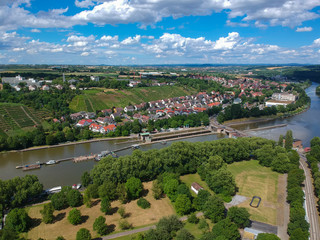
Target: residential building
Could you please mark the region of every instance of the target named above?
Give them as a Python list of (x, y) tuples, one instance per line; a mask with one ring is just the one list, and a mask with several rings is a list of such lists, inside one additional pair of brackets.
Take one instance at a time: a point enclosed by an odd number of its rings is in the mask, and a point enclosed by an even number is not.
[(198, 194), (200, 190), (203, 190), (203, 187), (197, 183), (195, 182), (194, 181), (191, 185), (191, 190), (197, 194)]

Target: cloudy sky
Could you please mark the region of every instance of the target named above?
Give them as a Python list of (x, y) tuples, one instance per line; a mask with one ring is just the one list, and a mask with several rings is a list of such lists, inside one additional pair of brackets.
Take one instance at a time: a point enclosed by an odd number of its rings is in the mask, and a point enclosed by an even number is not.
[(0, 0), (0, 63), (49, 64), (105, 64), (109, 65), (146, 64), (212, 63), (303, 63), (320, 64), (320, 0), (154, 0)]

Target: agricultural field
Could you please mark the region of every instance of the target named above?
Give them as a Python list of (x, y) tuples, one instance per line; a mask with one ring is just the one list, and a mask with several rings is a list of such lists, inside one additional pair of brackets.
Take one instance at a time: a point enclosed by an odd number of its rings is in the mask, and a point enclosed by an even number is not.
[(186, 90), (181, 87), (173, 86), (165, 86), (161, 87), (156, 87), (136, 88), (125, 90), (117, 90), (103, 89), (97, 88), (83, 91), (83, 94), (75, 97), (70, 104), (70, 109), (77, 112), (80, 111), (89, 111), (89, 112), (115, 107), (124, 107), (130, 104), (139, 104), (143, 102), (153, 101), (158, 100), (165, 98), (177, 97), (181, 96), (190, 95), (196, 92), (193, 90)]
[(21, 104), (12, 104), (2, 103), (0, 106), (0, 135), (10, 135), (17, 131), (26, 130), (36, 125), (40, 125), (43, 118), (48, 117), (48, 112), (42, 111), (37, 111)]
[[(247, 200), (238, 205), (239, 207), (243, 207), (247, 208), (251, 215), (251, 220), (253, 220), (275, 225), (277, 224), (277, 212), (282, 208), (281, 203), (278, 203), (278, 194), (282, 194), (277, 190), (282, 186), (278, 186), (279, 178), (284, 177), (281, 174), (274, 172), (269, 168), (261, 166), (256, 160), (237, 162), (232, 164), (228, 165), (228, 170), (234, 175), (236, 182), (237, 186), (239, 190), (237, 194), (247, 197)], [(258, 196), (262, 198), (262, 200), (259, 207), (257, 208), (250, 207), (250, 202), (253, 196)], [(285, 191), (285, 188), (282, 189)]]
[(105, 216), (107, 225), (115, 229), (111, 234), (122, 231), (119, 226), (120, 215), (116, 211), (120, 206), (124, 206), (127, 215), (126, 219), (134, 228), (148, 226), (157, 223), (159, 219), (165, 216), (169, 216), (176, 213), (170, 201), (167, 197), (159, 200), (155, 200), (152, 195), (151, 186), (152, 188), (152, 182), (143, 183), (146, 194), (145, 198), (150, 202), (151, 206), (149, 209), (142, 209), (137, 204), (137, 200), (125, 204), (121, 204), (120, 201), (115, 201), (110, 204), (115, 213), (111, 215), (104, 215), (100, 210), (100, 201), (96, 201), (93, 207), (88, 208), (84, 205), (77, 208), (81, 211), (82, 216), (86, 219), (84, 223), (74, 226), (70, 224), (67, 218), (68, 214), (72, 208), (68, 208), (60, 211), (55, 211), (56, 221), (52, 224), (48, 224), (40, 223), (41, 217), (40, 210), (43, 209), (43, 205), (39, 205), (28, 208), (28, 214), (33, 219), (34, 225), (29, 232), (22, 235), (28, 239), (35, 239), (42, 238), (48, 240), (55, 240), (57, 237), (62, 235), (66, 239), (75, 239), (77, 231), (81, 228), (86, 228), (91, 231), (92, 238), (99, 237), (95, 231), (93, 231), (93, 224), (96, 218), (100, 216)]

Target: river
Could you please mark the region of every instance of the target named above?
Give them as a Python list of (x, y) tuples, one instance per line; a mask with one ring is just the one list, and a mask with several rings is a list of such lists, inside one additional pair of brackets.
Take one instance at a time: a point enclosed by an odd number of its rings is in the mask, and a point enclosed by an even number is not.
[[(91, 170), (96, 162), (92, 161), (87, 161), (79, 163), (74, 163), (70, 161), (48, 166), (42, 166), (41, 169), (23, 172), (21, 169), (14, 169), (18, 165), (23, 165), (35, 163), (38, 161), (43, 162), (77, 156), (87, 155), (93, 153), (98, 153), (105, 150), (113, 150), (132, 145), (134, 143), (126, 143), (122, 141), (104, 141), (98, 142), (88, 143), (44, 149), (22, 152), (10, 152), (0, 154), (0, 178), (4, 180), (19, 176), (24, 176), (27, 174), (32, 174), (37, 175), (39, 179), (43, 184), (45, 188), (63, 185), (71, 185), (80, 182), (83, 172)], [(241, 130), (245, 130), (285, 123), (289, 125), (285, 127), (272, 129), (261, 131), (249, 131), (250, 134), (271, 139), (278, 140), (280, 134), (285, 134), (287, 130), (291, 129), (295, 138), (303, 140), (304, 146), (308, 146), (311, 139), (315, 136), (320, 136), (320, 98), (315, 94), (315, 90), (318, 85), (314, 83), (306, 90), (311, 99), (311, 106), (309, 110), (301, 114), (285, 119), (279, 119), (267, 122), (234, 126), (233, 127)], [(183, 139), (183, 141), (195, 142), (200, 141), (209, 141), (218, 139), (218, 135), (208, 135)], [(178, 139), (173, 141), (168, 141), (166, 145), (158, 143), (142, 146), (141, 150), (145, 151), (151, 149), (157, 149), (169, 146)], [(119, 156), (129, 154), (133, 151), (130, 149), (118, 153)]]
[(281, 124), (287, 124), (287, 126), (279, 128), (275, 128), (266, 130), (247, 131), (251, 135), (272, 139), (278, 141), (280, 134), (285, 135), (288, 130), (292, 130), (294, 138), (302, 140), (304, 147), (310, 146), (310, 140), (316, 136), (320, 136), (320, 97), (315, 94), (315, 89), (319, 84), (313, 82), (310, 87), (306, 89), (306, 92), (311, 99), (311, 106), (307, 111), (295, 116), (283, 119), (278, 119), (266, 122), (262, 122), (249, 124), (238, 125), (234, 125), (231, 127), (241, 130), (248, 130), (256, 128), (271, 126)]
[[(86, 161), (78, 163), (74, 163), (71, 161), (63, 162), (53, 165), (47, 165), (43, 166), (39, 169), (34, 170), (24, 171), (14, 168), (18, 165), (23, 165), (35, 163), (38, 161), (42, 162), (46, 162), (50, 160), (55, 160), (74, 157), (75, 156), (79, 156), (88, 155), (92, 153), (98, 153), (102, 151), (119, 149), (134, 144), (121, 141), (102, 141), (100, 142), (96, 142), (50, 148), (23, 152), (9, 152), (0, 154), (0, 178), (4, 180), (19, 176), (21, 177), (27, 174), (32, 174), (37, 175), (40, 181), (44, 186), (44, 188), (50, 188), (56, 186), (71, 185), (80, 182), (81, 177), (84, 172), (91, 170), (96, 163), (95, 161)], [(203, 141), (209, 141), (216, 140), (220, 137), (217, 135), (208, 135), (204, 136), (200, 136), (182, 139), (185, 141), (192, 142)], [(169, 146), (174, 142), (179, 141), (178, 139), (173, 141), (168, 141), (165, 145), (158, 143), (147, 145), (142, 145), (140, 149), (144, 151), (152, 149), (158, 149)], [(131, 154), (132, 150), (128, 149), (117, 153), (119, 156)]]

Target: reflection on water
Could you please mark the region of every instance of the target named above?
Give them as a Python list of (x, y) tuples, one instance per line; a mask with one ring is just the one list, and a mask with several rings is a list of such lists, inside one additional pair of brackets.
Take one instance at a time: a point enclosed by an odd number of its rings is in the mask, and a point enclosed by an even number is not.
[(259, 131), (248, 131), (251, 135), (263, 137), (275, 140), (278, 140), (280, 134), (286, 135), (287, 130), (292, 130), (294, 137), (302, 140), (304, 146), (309, 146), (310, 140), (316, 136), (320, 136), (320, 97), (315, 94), (315, 90), (318, 84), (314, 83), (305, 91), (311, 99), (311, 106), (309, 110), (305, 112), (295, 116), (289, 118), (283, 119), (279, 119), (267, 122), (240, 125), (232, 127), (242, 130), (245, 130), (281, 124), (287, 124), (287, 126), (285, 127), (271, 129)]

